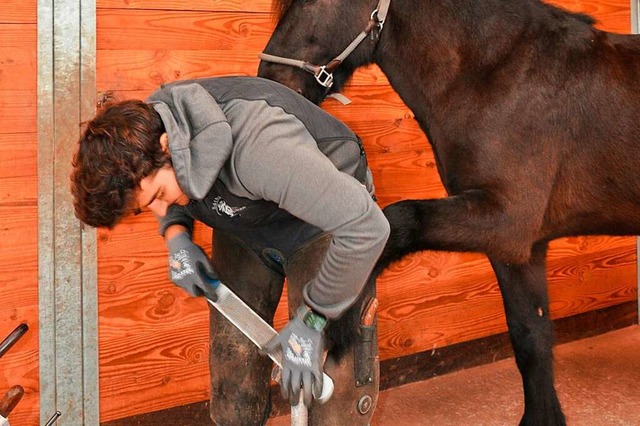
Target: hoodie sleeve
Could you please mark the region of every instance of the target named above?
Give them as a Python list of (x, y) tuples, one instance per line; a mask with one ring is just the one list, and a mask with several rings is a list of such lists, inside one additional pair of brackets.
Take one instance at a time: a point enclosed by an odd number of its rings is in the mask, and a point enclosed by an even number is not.
[(365, 187), (351, 176), (338, 170), (330, 160), (319, 150), (315, 141), (301, 122), (281, 109), (266, 107), (261, 116), (264, 121), (261, 132), (256, 135), (256, 140), (242, 143), (234, 157), (236, 174), (243, 186), (255, 196), (272, 201), (302, 220), (316, 226), (332, 235), (332, 241), (316, 277), (305, 285), (303, 293), (305, 301), (311, 308), (331, 319), (339, 317), (357, 299), (379, 256), (389, 235), (389, 223)]

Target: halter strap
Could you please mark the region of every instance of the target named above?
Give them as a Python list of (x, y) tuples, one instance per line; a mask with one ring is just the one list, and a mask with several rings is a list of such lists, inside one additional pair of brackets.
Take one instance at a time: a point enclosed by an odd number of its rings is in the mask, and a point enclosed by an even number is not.
[(333, 72), (359, 45), (363, 40), (377, 28), (379, 33), (382, 31), (390, 5), (391, 0), (379, 0), (379, 3), (372, 13), (367, 27), (337, 56), (324, 66), (316, 65), (302, 60), (292, 59), (264, 53), (259, 54), (259, 59), (269, 62), (292, 66), (299, 68), (314, 75), (318, 83), (324, 87), (329, 88), (333, 85)]

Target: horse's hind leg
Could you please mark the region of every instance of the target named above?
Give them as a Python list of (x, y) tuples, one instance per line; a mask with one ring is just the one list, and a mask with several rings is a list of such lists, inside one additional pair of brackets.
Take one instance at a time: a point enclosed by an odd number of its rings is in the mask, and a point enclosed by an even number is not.
[[(375, 277), (371, 277), (368, 281), (357, 301), (337, 320), (329, 322), (326, 332), (326, 342), (329, 349), (324, 369), (328, 376), (333, 379), (335, 387), (333, 395), (324, 405), (313, 403), (309, 409), (309, 426), (360, 426), (369, 425), (373, 416), (379, 393), (379, 365), (376, 312), (375, 295)], [(302, 289), (305, 284), (316, 275), (331, 238), (321, 238), (299, 249), (285, 264), (288, 280), (288, 292), (290, 315), (294, 314), (296, 307), (303, 303)]]
[[(540, 215), (536, 215), (534, 206), (520, 207), (520, 202), (500, 200), (486, 191), (478, 190), (469, 190), (457, 195), (439, 199), (417, 200), (405, 200), (389, 205), (383, 211), (390, 224), (391, 232), (377, 266), (378, 271), (409, 253), (424, 250), (439, 250), (486, 253), (489, 257), (512, 263), (522, 263), (527, 261), (530, 255), (530, 248), (534, 241), (538, 239), (536, 222)], [(543, 206), (543, 201), (536, 200), (532, 194), (527, 200)]]
[(554, 386), (552, 353), (553, 335), (552, 323), (549, 316), (546, 276), (546, 256), (547, 242), (534, 245), (530, 261), (526, 264), (514, 265), (491, 260), (492, 266), (496, 274), (503, 298), (510, 338), (514, 349), (516, 362), (522, 376), (525, 400), (525, 410), (520, 424), (530, 426), (565, 425), (565, 419), (560, 406)]

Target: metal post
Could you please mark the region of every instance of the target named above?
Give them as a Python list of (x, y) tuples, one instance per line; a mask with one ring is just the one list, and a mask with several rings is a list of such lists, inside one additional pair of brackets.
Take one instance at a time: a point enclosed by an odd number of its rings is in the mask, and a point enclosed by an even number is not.
[(58, 410), (61, 414), (58, 425), (99, 425), (98, 392), (97, 303), (97, 280), (95, 230), (83, 230), (73, 213), (72, 198), (69, 189), (69, 176), (72, 158), (80, 130), (80, 123), (93, 115), (95, 102), (95, 0), (38, 0), (38, 261), (39, 273), (40, 423), (44, 424)]

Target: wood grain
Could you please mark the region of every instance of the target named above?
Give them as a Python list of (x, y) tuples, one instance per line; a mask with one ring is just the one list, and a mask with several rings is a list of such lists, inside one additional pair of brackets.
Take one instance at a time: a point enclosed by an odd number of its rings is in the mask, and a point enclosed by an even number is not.
[(37, 199), (37, 177), (36, 92), (37, 88), (36, 37), (36, 0), (6, 0), (0, 8), (0, 123), (0, 215), (2, 222), (0, 229), (0, 258), (4, 259), (0, 267), (0, 339), (3, 339), (21, 323), (26, 322), (30, 328), (0, 360), (0, 394), (4, 394), (11, 386), (21, 385), (26, 393), (10, 415), (11, 423), (15, 425), (37, 425), (39, 421), (38, 336)]
[[(207, 399), (209, 394), (207, 354), (208, 330), (208, 311), (204, 301), (188, 297), (168, 281), (165, 249), (152, 216), (147, 214), (126, 220), (112, 231), (99, 231), (100, 368), (101, 419), (105, 421)], [(195, 0), (102, 0), (98, 1), (97, 84), (99, 92), (113, 91), (120, 99), (145, 98), (162, 83), (179, 79), (207, 77), (214, 75), (255, 75), (258, 63), (257, 55), (264, 47), (274, 26), (268, 0)], [(426, 252), (407, 256), (385, 272), (378, 282), (380, 351), (383, 360), (501, 333), (506, 330), (502, 302), (493, 272), (483, 254)], [(428, 142), (414, 118), (376, 66), (358, 71), (344, 92), (353, 102), (346, 107), (331, 99), (323, 103), (323, 108), (349, 125), (363, 138), (374, 176), (381, 207), (401, 199), (445, 196)], [(548, 278), (553, 318), (560, 318), (637, 299), (635, 238), (579, 237), (553, 241), (549, 254)], [(596, 14), (600, 27), (628, 33), (630, 14), (628, 0), (554, 1), (573, 11), (585, 11)], [(211, 253), (211, 229), (197, 225), (194, 239)], [(274, 323), (280, 329), (287, 321), (286, 306), (280, 304)]]
[(32, 91), (36, 92), (36, 80), (34, 77), (37, 71), (36, 58), (36, 33), (37, 29), (35, 24), (0, 24), (0, 66), (0, 91), (10, 90), (13, 91), (19, 90)]
[(29, 23), (0, 23), (0, 115), (3, 125), (0, 129), (0, 134), (31, 133), (35, 132), (36, 95), (36, 25)]
[(2, 90), (0, 93), (0, 117), (2, 117), (2, 122), (7, 124), (0, 127), (0, 134), (32, 133), (36, 131), (36, 92), (31, 90)]
[[(239, 75), (255, 76), (257, 72), (259, 61), (258, 55), (263, 47), (261, 43), (252, 49), (244, 50), (237, 49), (231, 50), (214, 49), (210, 50), (177, 50), (157, 49), (139, 50), (101, 49), (98, 56), (97, 71), (99, 77), (98, 86), (100, 91), (115, 90), (142, 90), (153, 91), (161, 84), (175, 80), (201, 78), (216, 76)], [(388, 86), (388, 81), (377, 66), (372, 66), (356, 72), (351, 82), (355, 86), (369, 85), (374, 86)], [(141, 46), (147, 45), (143, 39)], [(336, 102), (329, 100), (326, 104)]]
[(141, 43), (146, 49), (163, 50), (255, 50), (257, 54), (266, 43), (273, 29), (274, 25), (267, 14), (250, 14), (252, 13), (174, 11), (100, 9), (97, 13), (97, 49), (102, 50), (127, 50)]
[(0, 176), (0, 205), (30, 205), (35, 206), (37, 202), (37, 135), (33, 133), (4, 134), (0, 133)]
[(237, 12), (248, 13), (259, 12), (266, 13), (271, 11), (271, 0), (156, 0), (152, 1), (144, 0), (97, 0), (97, 8), (102, 9), (131, 9), (136, 10), (140, 9), (163, 10), (196, 11)]
[(0, 302), (0, 340), (3, 339), (21, 323), (26, 322), (30, 328), (0, 360), (0, 388), (5, 390), (18, 384), (24, 387), (25, 395), (11, 415), (11, 424), (38, 425), (38, 315), (37, 232), (37, 208), (35, 204), (27, 205), (5, 205), (1, 203), (0, 208), (0, 216), (3, 220), (0, 230), (0, 258), (4, 259), (0, 267), (0, 292), (3, 296)]
[(12, 24), (27, 23), (35, 24), (37, 17), (36, 11), (37, 1), (35, 0), (5, 0), (0, 9), (0, 24), (8, 23)]
[[(379, 322), (379, 339), (381, 359), (387, 359), (479, 338), (506, 331), (502, 302), (495, 278), (484, 256), (469, 254), (428, 253), (411, 255), (389, 269), (378, 282), (378, 295), (380, 299)], [(611, 238), (614, 248), (578, 256), (554, 258), (551, 250), (548, 271), (552, 318), (559, 318), (634, 300), (637, 296), (635, 241), (630, 244), (615, 247), (615, 239)]]

